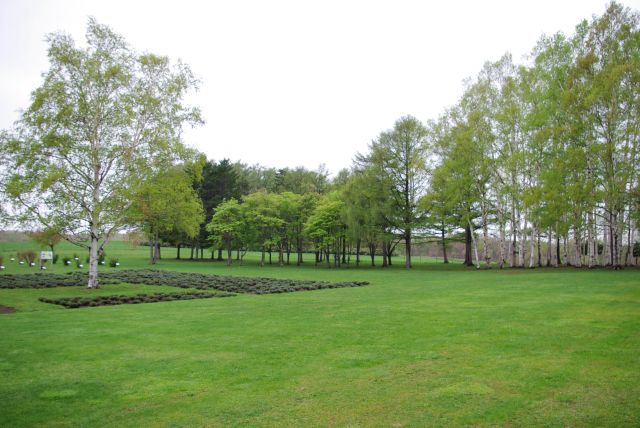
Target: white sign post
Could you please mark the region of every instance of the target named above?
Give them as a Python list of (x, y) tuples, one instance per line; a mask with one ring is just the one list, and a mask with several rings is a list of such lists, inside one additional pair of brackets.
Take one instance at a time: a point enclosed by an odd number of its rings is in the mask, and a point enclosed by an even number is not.
[(41, 251), (40, 256), (40, 269), (42, 270), (46, 269), (44, 265), (45, 261), (48, 260), (52, 260), (53, 258), (53, 252), (51, 251)]

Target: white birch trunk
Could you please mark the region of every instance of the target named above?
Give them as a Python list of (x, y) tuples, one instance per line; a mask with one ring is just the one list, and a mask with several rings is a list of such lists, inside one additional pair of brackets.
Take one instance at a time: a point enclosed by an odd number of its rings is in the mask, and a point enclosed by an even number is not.
[(535, 243), (536, 239), (535, 239), (537, 232), (536, 226), (533, 223), (531, 229), (530, 249), (530, 253), (529, 268), (535, 268)]
[(486, 204), (484, 202), (482, 205), (482, 220), (483, 226), (482, 224), (483, 234), (483, 259), (487, 268), (491, 268), (491, 255), (489, 251), (488, 233), (487, 216)]
[(519, 248), (518, 259), (518, 267), (524, 267), (525, 263), (524, 259), (525, 257), (526, 235), (527, 220), (526, 213), (523, 222), (523, 226), (520, 230), (519, 236), (520, 236)]
[(546, 262), (546, 266), (549, 267), (551, 266), (551, 262), (552, 242), (552, 237), (551, 228), (549, 228), (548, 232), (547, 243)]
[(504, 268), (505, 258), (505, 248), (506, 244), (505, 239), (505, 225), (501, 223), (500, 228), (500, 233), (499, 254), (499, 268), (502, 269)]
[(87, 287), (91, 289), (99, 288), (98, 275), (98, 239), (93, 230), (92, 229), (91, 236), (91, 241), (89, 251), (89, 274), (88, 283)]
[(577, 267), (582, 267), (582, 259), (581, 255), (582, 251), (581, 246), (581, 242), (580, 231), (576, 228), (574, 228), (574, 244), (575, 258), (574, 265)]
[(588, 255), (588, 260), (587, 262), (588, 268), (593, 268), (595, 263), (594, 252), (594, 246), (593, 219), (593, 215), (592, 210), (588, 212), (587, 226), (587, 230), (588, 236), (587, 235), (588, 245), (587, 253)]
[(608, 219), (608, 215), (609, 214), (605, 213), (605, 219), (603, 223), (603, 250), (601, 258), (601, 266), (607, 266), (609, 259), (609, 232)]
[(477, 241), (475, 236), (475, 232), (471, 223), (471, 221), (469, 221), (469, 225), (471, 230), (471, 235), (474, 249), (474, 253), (476, 262), (476, 268), (480, 270), (480, 264), (478, 252)]

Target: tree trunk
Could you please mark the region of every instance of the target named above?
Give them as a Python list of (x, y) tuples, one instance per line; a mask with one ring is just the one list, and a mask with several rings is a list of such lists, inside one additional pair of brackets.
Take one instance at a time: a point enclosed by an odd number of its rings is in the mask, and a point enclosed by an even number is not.
[(538, 267), (542, 267), (542, 263), (541, 246), (541, 234), (540, 230), (537, 230), (537, 263)]
[(505, 252), (505, 237), (506, 233), (504, 224), (500, 224), (500, 229), (499, 256), (499, 269), (503, 269), (504, 267), (506, 255)]
[(575, 267), (579, 267), (578, 268), (582, 267), (582, 244), (581, 239), (580, 232), (577, 227), (575, 228), (574, 229), (574, 239), (575, 261)]
[(359, 239), (357, 239), (356, 244), (356, 267), (359, 267), (360, 263), (360, 256), (361, 240)]
[(465, 256), (464, 265), (469, 266), (473, 266), (472, 256), (471, 251), (472, 238), (471, 233), (471, 228), (468, 224), (465, 227)]
[(475, 237), (475, 233), (472, 229), (472, 226), (470, 220), (469, 223), (469, 227), (471, 231), (471, 236), (473, 243), (474, 252), (476, 263), (476, 268), (480, 270), (480, 263), (478, 253), (477, 242)]
[(556, 255), (555, 262), (554, 266), (557, 267), (561, 265), (561, 255), (560, 250), (561, 246), (560, 241), (560, 236), (557, 231), (556, 234)]
[(261, 257), (261, 261), (260, 266), (263, 267), (265, 263), (265, 248), (266, 247), (262, 246)]
[(370, 243), (369, 245), (369, 249), (371, 261), (371, 266), (374, 267), (375, 267), (375, 257), (376, 247), (374, 243)]
[(153, 251), (152, 264), (156, 264), (156, 263), (160, 258), (160, 246), (157, 236), (153, 245)]
[(99, 288), (98, 273), (98, 239), (96, 234), (93, 229), (91, 232), (91, 240), (89, 250), (89, 272), (88, 283), (87, 288), (91, 289), (95, 289)]
[(595, 243), (593, 236), (593, 211), (589, 210), (587, 214), (587, 266), (591, 269), (595, 263), (595, 259), (593, 249), (594, 249)]
[(482, 215), (483, 247), (483, 259), (487, 268), (491, 268), (491, 255), (489, 251), (488, 227), (488, 224), (487, 211), (483, 201), (482, 208)]
[(552, 232), (550, 227), (547, 232), (548, 233), (547, 240), (546, 264), (547, 268), (551, 266), (551, 262), (552, 246), (553, 248), (552, 241)]
[(176, 259), (179, 260), (180, 260), (180, 256), (181, 244), (177, 244), (177, 252)]
[(346, 238), (344, 235), (342, 238), (342, 264), (345, 264), (346, 262), (346, 254), (347, 250), (346, 243)]
[(447, 254), (445, 236), (445, 230), (443, 227), (441, 230), (441, 239), (443, 255), (443, 262), (444, 264), (448, 264), (449, 263)]
[(519, 243), (518, 256), (518, 267), (524, 268), (525, 262), (525, 254), (526, 242), (527, 234), (526, 236), (527, 221), (526, 210), (525, 214), (522, 228), (520, 228), (519, 239), (520, 239)]
[(536, 229), (534, 224), (532, 224), (531, 230), (530, 249), (530, 253), (529, 268), (534, 268), (535, 266), (535, 243)]
[[(411, 258), (411, 229), (406, 229), (405, 232), (404, 236), (405, 244), (405, 268), (410, 268), (412, 267)], [(388, 254), (388, 247), (385, 253)]]
[[(385, 240), (382, 243), (382, 256), (383, 260), (382, 265), (383, 268), (388, 266), (388, 260), (387, 255), (388, 247)], [(405, 263), (405, 267), (407, 267), (406, 265), (406, 261)], [(406, 255), (406, 250), (405, 253)]]

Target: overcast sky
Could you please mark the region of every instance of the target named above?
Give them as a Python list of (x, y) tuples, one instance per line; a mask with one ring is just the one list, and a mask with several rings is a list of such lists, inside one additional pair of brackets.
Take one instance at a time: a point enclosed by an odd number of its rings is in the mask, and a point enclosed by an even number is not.
[[(519, 63), (543, 33), (570, 32), (583, 19), (605, 12), (604, 0), (474, 1), (201, 1), (66, 1), (0, 0), (0, 128), (9, 128), (29, 102), (30, 92), (41, 83), (41, 73), (47, 69), (45, 34), (64, 30), (83, 44), (88, 15), (123, 35), (134, 49), (182, 59), (202, 81), (200, 91), (189, 98), (191, 104), (201, 107), (207, 124), (185, 134), (186, 142), (206, 153), (210, 159), (227, 158), (277, 167), (303, 166), (315, 170), (323, 162), (332, 174), (349, 165), (356, 152), (366, 151), (368, 143), (402, 116), (410, 114), (423, 121), (434, 118), (460, 98), (463, 78), (476, 75), (485, 61), (496, 60), (508, 50)], [(640, 0), (625, 0), (621, 3), (640, 10)]]

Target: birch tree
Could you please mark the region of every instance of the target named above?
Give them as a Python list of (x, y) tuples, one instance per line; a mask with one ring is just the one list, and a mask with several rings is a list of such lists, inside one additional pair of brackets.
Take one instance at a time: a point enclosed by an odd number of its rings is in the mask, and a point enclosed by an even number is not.
[(24, 223), (36, 223), (59, 230), (66, 239), (87, 249), (90, 255), (88, 288), (98, 288), (98, 254), (115, 234), (126, 225), (128, 213), (140, 184), (155, 173), (170, 165), (186, 151), (180, 138), (184, 124), (197, 124), (201, 122), (199, 110), (185, 106), (182, 99), (197, 83), (188, 66), (180, 63), (172, 67), (168, 58), (149, 54), (137, 54), (120, 36), (91, 18), (88, 22), (85, 47), (78, 46), (70, 36), (65, 34), (51, 34), (47, 37), (49, 68), (44, 74), (42, 84), (32, 93), (30, 106), (26, 109), (12, 131), (2, 141), (3, 186), (17, 214), (16, 219)]

